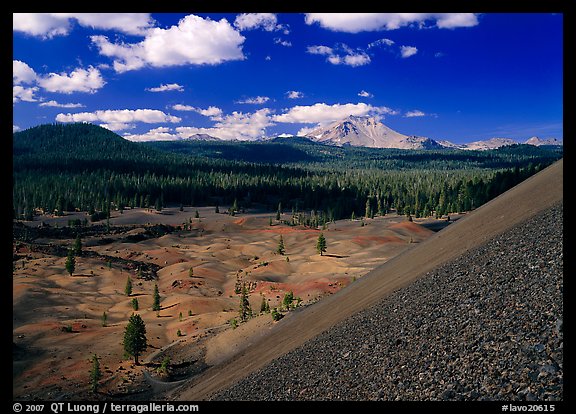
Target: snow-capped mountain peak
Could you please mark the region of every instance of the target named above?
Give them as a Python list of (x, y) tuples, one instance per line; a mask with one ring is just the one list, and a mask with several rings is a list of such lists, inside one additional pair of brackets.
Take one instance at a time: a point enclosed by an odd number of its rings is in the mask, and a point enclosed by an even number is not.
[(308, 138), (321, 143), (339, 146), (345, 145), (378, 148), (416, 149), (435, 148), (440, 148), (439, 144), (429, 138), (412, 136), (405, 135), (393, 130), (384, 124), (376, 117), (369, 117), (355, 116), (351, 115), (344, 119), (322, 127), (318, 127), (306, 135)]

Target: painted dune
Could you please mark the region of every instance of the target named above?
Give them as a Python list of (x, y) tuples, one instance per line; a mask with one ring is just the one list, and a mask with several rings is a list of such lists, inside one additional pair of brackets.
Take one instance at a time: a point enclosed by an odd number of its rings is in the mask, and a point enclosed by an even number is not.
[[(330, 223), (325, 230), (288, 226), (275, 221), (271, 227), (269, 214), (250, 212), (233, 217), (207, 208), (169, 208), (160, 213), (139, 209), (115, 212), (110, 226), (124, 226), (124, 232), (83, 237), (83, 255), (77, 258), (72, 277), (65, 270), (65, 257), (36, 250), (26, 243), (14, 242), (14, 253), (19, 258), (14, 262), (13, 285), (14, 398), (36, 398), (47, 399), (82, 398), (88, 395), (90, 359), (94, 353), (98, 355), (104, 376), (101, 382), (101, 396), (115, 396), (119, 398), (152, 398), (159, 382), (155, 368), (167, 355), (180, 369), (175, 378), (189, 378), (213, 364), (227, 359), (250, 343), (247, 339), (265, 334), (276, 324), (268, 313), (260, 314), (261, 301), (267, 301), (271, 309), (280, 306), (286, 293), (291, 292), (301, 300), (300, 306), (307, 306), (339, 291), (389, 259), (427, 239), (434, 233), (419, 224), (406, 222), (406, 218), (392, 214), (380, 218)], [(145, 320), (149, 348), (141, 358), (144, 364), (137, 366), (123, 355), (123, 332), (129, 317), (135, 311)], [(239, 301), (238, 286), (243, 281), (249, 288), (249, 300), (255, 317), (233, 329), (230, 320), (238, 319)], [(129, 237), (142, 236), (148, 227), (161, 224), (175, 227), (187, 224), (188, 230), (175, 230), (163, 235), (138, 241)], [(70, 219), (86, 217), (80, 212), (64, 217), (42, 217), (27, 225), (36, 226), (42, 221), (49, 226), (65, 226)], [(139, 276), (137, 267), (128, 263), (146, 263), (156, 267), (157, 280)], [(327, 240), (328, 251), (321, 257), (315, 250), (316, 240), (322, 230)], [(158, 312), (151, 311), (155, 283), (159, 288), (162, 309)], [(74, 239), (49, 239), (40, 241), (70, 248)], [(132, 294), (128, 297), (124, 292), (128, 276), (133, 282)], [(284, 240), (285, 255), (276, 252), (280, 237)], [(133, 299), (138, 301), (138, 311), (133, 308)], [(193, 218), (197, 210), (201, 218)]]

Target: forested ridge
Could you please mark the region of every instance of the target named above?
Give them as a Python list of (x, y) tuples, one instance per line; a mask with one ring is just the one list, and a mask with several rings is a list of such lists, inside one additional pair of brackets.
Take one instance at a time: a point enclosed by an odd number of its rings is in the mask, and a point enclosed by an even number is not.
[(518, 145), (487, 151), (438, 150), (405, 150), (326, 146), (300, 138), (279, 138), (264, 142), (241, 142), (186, 141), (143, 143), (131, 142), (106, 129), (90, 124), (43, 124), (13, 134), (13, 206), (15, 218), (31, 219), (35, 211), (62, 214), (66, 211), (80, 210), (105, 216), (113, 209), (144, 207), (160, 209), (168, 205), (203, 206), (235, 206), (232, 210), (251, 207), (256, 203), (274, 211), (280, 208), (285, 212), (305, 213), (322, 221), (351, 217), (383, 215), (392, 208), (401, 214), (425, 216), (472, 210), (562, 157), (562, 148)]

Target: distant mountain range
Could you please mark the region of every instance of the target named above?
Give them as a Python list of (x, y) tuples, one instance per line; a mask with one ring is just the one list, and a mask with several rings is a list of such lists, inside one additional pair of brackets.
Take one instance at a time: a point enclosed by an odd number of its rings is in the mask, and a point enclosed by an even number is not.
[(409, 136), (396, 132), (375, 118), (367, 117), (350, 116), (345, 119), (314, 130), (305, 136), (314, 141), (326, 144), (341, 146), (346, 145), (379, 148), (420, 149), (438, 149), (447, 148), (469, 150), (487, 150), (515, 144), (526, 144), (538, 146), (545, 145), (562, 145), (562, 142), (554, 138), (544, 139), (533, 137), (524, 142), (519, 142), (509, 138), (492, 138), (488, 140), (471, 142), (466, 144), (455, 144), (449, 141), (437, 141), (429, 138), (416, 136)]
[(187, 137), (182, 140), (187, 141), (221, 141), (221, 139), (212, 136), (204, 133), (198, 133)]
[(454, 144), (448, 141), (438, 141), (442, 147), (469, 150), (486, 150), (499, 148), (505, 146), (517, 144), (525, 144), (537, 146), (542, 146), (546, 145), (553, 146), (561, 146), (564, 144), (555, 138), (543, 139), (534, 136), (523, 142), (516, 141), (509, 138), (493, 138), (486, 140), (476, 141), (465, 144)]
[[(462, 144), (457, 144), (444, 140), (437, 141), (429, 138), (412, 135), (405, 135), (393, 130), (374, 117), (351, 116), (323, 127), (318, 127), (304, 136), (311, 141), (327, 145), (338, 146), (350, 146), (374, 148), (417, 149), (438, 149), (487, 150), (515, 144), (527, 144), (537, 146), (548, 145), (561, 146), (563, 142), (554, 138), (544, 139), (532, 137), (524, 142), (520, 142), (509, 138), (494, 138)], [(218, 138), (204, 134), (196, 134), (185, 140), (219, 141)], [(278, 137), (288, 138), (292, 136), (283, 134)]]

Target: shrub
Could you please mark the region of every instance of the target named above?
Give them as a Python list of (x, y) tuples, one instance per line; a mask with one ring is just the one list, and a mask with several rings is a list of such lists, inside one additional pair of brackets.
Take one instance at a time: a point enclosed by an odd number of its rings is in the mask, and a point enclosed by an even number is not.
[(274, 308), (271, 313), (272, 318), (274, 321), (278, 321), (283, 318), (284, 315), (277, 310), (277, 308)]

